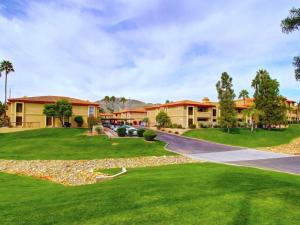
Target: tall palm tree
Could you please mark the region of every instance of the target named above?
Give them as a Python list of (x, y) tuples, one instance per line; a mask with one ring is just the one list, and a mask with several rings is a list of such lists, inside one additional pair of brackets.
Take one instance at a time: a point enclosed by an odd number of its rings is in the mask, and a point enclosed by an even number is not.
[(105, 96), (103, 100), (104, 100), (106, 107), (107, 109), (108, 106), (109, 101), (110, 103), (110, 97), (109, 96)]
[(124, 106), (127, 101), (128, 100), (124, 97), (122, 97), (121, 96), (120, 101), (123, 105), (123, 108)]
[(246, 98), (249, 98), (249, 93), (246, 89), (242, 89), (239, 94), (239, 98), (242, 98), (244, 102), (244, 106), (246, 103)]
[(4, 72), (5, 74), (5, 99), (4, 103), (6, 106), (7, 102), (7, 78), (9, 73), (14, 72), (13, 64), (10, 61), (4, 60), (0, 63), (0, 75), (1, 77), (1, 73)]
[(110, 99), (110, 100), (112, 104), (112, 109), (114, 112), (114, 104), (116, 100), (116, 97), (115, 96), (111, 96)]

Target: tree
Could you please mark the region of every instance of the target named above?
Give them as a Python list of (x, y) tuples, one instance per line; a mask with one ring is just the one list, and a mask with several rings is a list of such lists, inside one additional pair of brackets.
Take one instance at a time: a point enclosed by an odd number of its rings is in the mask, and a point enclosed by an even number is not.
[(237, 98), (242, 98), (244, 102), (244, 106), (246, 103), (246, 98), (249, 98), (249, 93), (246, 89), (242, 89), (239, 94), (239, 97)]
[[(1, 78), (1, 73), (4, 72), (5, 74), (5, 99), (4, 104), (6, 108), (7, 102), (7, 80), (8, 74), (15, 71), (13, 67), (13, 65), (10, 61), (4, 60), (0, 63), (0, 76)], [(6, 117), (6, 110), (4, 113), (4, 117)]]
[(264, 127), (271, 129), (271, 125), (279, 125), (285, 122), (286, 109), (283, 98), (279, 95), (279, 83), (276, 79), (272, 79), (269, 74), (266, 70), (259, 70), (256, 75), (252, 82), (252, 86), (255, 90), (254, 95), (254, 101), (256, 109), (264, 113), (261, 117), (261, 122)]
[(166, 100), (165, 103), (166, 104), (170, 103), (170, 100)]
[(120, 101), (123, 105), (124, 106), (127, 101), (128, 100), (124, 97), (122, 97), (121, 96)]
[(62, 128), (64, 125), (65, 118), (70, 119), (68, 118), (72, 116), (72, 106), (68, 101), (63, 99), (63, 100), (58, 101), (54, 104), (46, 104), (44, 107), (43, 113), (47, 116), (55, 118), (57, 118), (60, 120)]
[[(282, 31), (288, 34), (296, 30), (299, 30), (300, 24), (300, 8), (292, 8), (290, 11), (290, 15), (281, 22)], [(295, 56), (294, 59), (293, 65), (295, 66), (295, 74), (296, 80), (300, 80), (300, 56)]]
[(256, 109), (255, 105), (252, 105), (248, 108), (243, 110), (243, 114), (247, 117), (249, 118), (249, 122), (251, 127), (251, 132), (255, 131), (254, 130), (255, 124), (256, 126), (259, 122), (259, 117), (263, 115), (263, 112), (260, 110)]
[(104, 99), (103, 99), (106, 105), (107, 108), (110, 101), (110, 97), (109, 96), (105, 96)]
[(53, 124), (55, 124), (55, 119), (57, 115), (56, 104), (46, 104), (45, 106), (44, 104), (43, 114), (47, 116), (48, 117), (52, 117), (53, 121)]
[(297, 122), (299, 122), (300, 120), (300, 100), (297, 104), (297, 111), (296, 109), (297, 113)]
[(230, 128), (234, 127), (236, 124), (237, 119), (236, 118), (236, 113), (235, 105), (234, 101), (235, 95), (233, 88), (232, 79), (225, 71), (221, 76), (221, 80), (218, 81), (216, 85), (220, 107), (220, 124), (222, 127), (226, 127), (228, 133), (230, 132)]
[(0, 100), (0, 118), (3, 116), (6, 110), (5, 104), (3, 104)]
[(149, 123), (149, 119), (150, 118), (146, 117), (142, 119), (142, 123), (143, 121), (146, 125), (147, 127)]
[(157, 124), (158, 122), (159, 127), (165, 127), (169, 125), (170, 125), (171, 121), (170, 118), (166, 112), (162, 111), (161, 111), (157, 114), (156, 119)]
[(111, 104), (111, 108), (114, 112), (114, 106), (116, 99), (116, 97), (115, 96), (111, 96), (110, 99)]

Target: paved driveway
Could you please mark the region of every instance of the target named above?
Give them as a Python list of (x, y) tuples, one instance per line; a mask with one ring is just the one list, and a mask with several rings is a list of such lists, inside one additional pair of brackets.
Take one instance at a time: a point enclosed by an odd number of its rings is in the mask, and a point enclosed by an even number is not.
[(224, 145), (206, 141), (201, 140), (197, 140), (185, 137), (165, 133), (159, 132), (158, 133), (157, 139), (168, 143), (168, 149), (183, 155), (196, 159), (208, 161), (213, 162), (225, 163), (237, 165), (256, 167), (261, 168), (274, 170), (284, 172), (300, 174), (300, 157), (284, 154), (262, 151), (254, 149), (236, 147)]

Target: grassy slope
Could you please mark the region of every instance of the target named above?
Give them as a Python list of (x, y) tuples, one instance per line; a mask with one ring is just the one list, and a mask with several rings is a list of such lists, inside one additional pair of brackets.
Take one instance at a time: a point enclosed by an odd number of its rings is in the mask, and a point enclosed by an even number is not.
[(204, 163), (202, 164), (193, 164), (177, 165), (149, 168), (131, 169), (128, 174), (107, 182), (91, 185), (76, 187), (65, 187), (44, 181), (0, 173), (0, 216), (1, 225), (10, 224), (103, 224), (107, 225), (114, 224), (204, 224), (275, 224), (279, 225), (296, 224), (300, 221), (300, 177), (255, 169)]
[(174, 154), (164, 150), (164, 143), (158, 141), (154, 143), (145, 142), (143, 139), (134, 138), (116, 139), (110, 139), (106, 136), (89, 137), (83, 134), (87, 131), (83, 129), (42, 129), (36, 130), (4, 134), (0, 134), (0, 158), (5, 159), (75, 159), (90, 159), (113, 158), (127, 157), (146, 156), (157, 156)]
[(289, 128), (280, 130), (273, 130), (271, 131), (260, 129), (253, 133), (251, 133), (249, 129), (242, 128), (240, 129), (232, 129), (231, 133), (228, 134), (226, 130), (222, 129), (206, 129), (192, 130), (185, 133), (184, 136), (192, 137), (211, 141), (226, 144), (239, 146), (252, 147), (261, 147), (274, 146), (288, 143), (295, 138), (300, 137), (300, 125), (291, 125)]

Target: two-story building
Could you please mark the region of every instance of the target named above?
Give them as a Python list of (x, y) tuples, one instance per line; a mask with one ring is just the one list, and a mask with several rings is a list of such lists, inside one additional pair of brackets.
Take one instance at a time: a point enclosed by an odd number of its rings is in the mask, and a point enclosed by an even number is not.
[(200, 122), (206, 123), (210, 122), (211, 123), (216, 123), (218, 115), (217, 104), (212, 102), (207, 98), (205, 98), (200, 102), (189, 100), (176, 101), (174, 102), (146, 107), (147, 115), (148, 120), (149, 118), (149, 126), (156, 126), (156, 117), (159, 112), (162, 111), (166, 112), (170, 118), (172, 124), (176, 124), (180, 125), (184, 128), (188, 128), (192, 125), (199, 127)]
[(114, 112), (114, 117), (117, 121), (118, 119), (121, 121), (127, 122), (132, 124), (133, 125), (140, 125), (145, 117), (147, 117), (147, 113), (145, 109), (146, 108), (137, 108), (133, 109), (125, 109), (121, 111), (117, 112)]
[(58, 96), (38, 96), (34, 97), (30, 97), (12, 98), (8, 99), (8, 107), (7, 114), (10, 119), (10, 122), (13, 127), (27, 127), (34, 128), (57, 127), (61, 127), (60, 121), (51, 117), (47, 117), (43, 112), (45, 104), (52, 104), (60, 100), (67, 100), (72, 106), (72, 110), (73, 114), (71, 118), (66, 118), (65, 122), (70, 122), (72, 126), (76, 127), (77, 125), (74, 120), (75, 116), (82, 116), (84, 121), (83, 127), (87, 127), (87, 118), (90, 116), (98, 117), (99, 104), (91, 102), (86, 100), (82, 100), (68, 97)]

